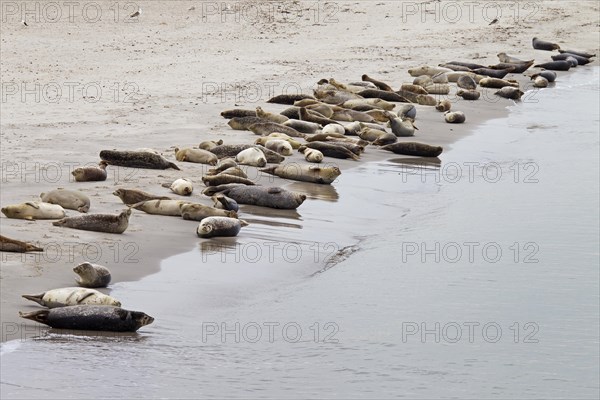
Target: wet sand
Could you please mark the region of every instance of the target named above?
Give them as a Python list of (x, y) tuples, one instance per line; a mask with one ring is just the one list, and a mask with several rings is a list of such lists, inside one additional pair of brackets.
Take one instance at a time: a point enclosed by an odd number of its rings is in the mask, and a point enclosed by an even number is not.
[[(406, 71), (411, 67), (460, 59), (486, 64), (498, 61), (494, 55), (502, 50), (525, 59), (548, 60), (550, 53), (531, 49), (530, 38), (537, 35), (564, 45), (597, 52), (597, 44), (590, 30), (597, 30), (594, 4), (542, 2), (533, 22), (514, 18), (489, 27), (479, 11), (471, 22), (466, 16), (458, 26), (442, 18), (422, 24), (420, 18), (431, 13), (412, 15), (400, 26), (388, 22), (402, 14), (402, 3), (338, 3), (337, 22), (323, 21), (324, 15), (311, 14), (309, 4), (297, 23), (267, 22), (256, 24), (244, 19), (222, 23), (214, 15), (202, 22), (202, 10), (193, 2), (148, 2), (138, 23), (115, 22), (107, 18), (93, 24), (76, 17), (74, 22), (55, 23), (30, 21), (24, 28), (13, 15), (1, 27), (2, 81), (16, 83), (17, 92), (9, 95), (4, 86), (1, 124), (2, 206), (37, 199), (39, 194), (59, 187), (83, 189), (92, 199), (91, 212), (118, 212), (124, 208), (119, 199), (111, 194), (117, 187), (134, 187), (158, 194), (171, 195), (161, 184), (183, 176), (192, 178), (196, 188), (191, 200), (210, 204), (200, 193), (203, 188), (200, 178), (207, 167), (189, 163), (177, 163), (183, 171), (136, 170), (110, 167), (108, 181), (97, 183), (77, 183), (70, 181), (70, 171), (77, 166), (97, 163), (99, 150), (149, 147), (159, 150), (174, 162), (173, 148), (192, 146), (204, 140), (222, 139), (227, 143), (249, 143), (257, 138), (250, 132), (232, 131), (218, 114), (229, 107), (252, 108), (259, 105), (273, 113), (286, 107), (264, 102), (283, 87), (298, 87), (308, 94), (319, 79), (333, 77), (342, 82), (358, 80), (364, 72), (397, 86), (413, 80)], [(1, 254), (1, 311), (3, 324), (18, 322), (17, 311), (31, 309), (19, 295), (74, 285), (73, 267), (84, 260), (104, 264), (111, 269), (114, 283), (135, 280), (159, 270), (161, 259), (197, 248), (199, 241), (195, 234), (197, 223), (174, 218), (153, 216), (134, 211), (126, 234), (110, 235), (52, 227), (51, 222), (0, 219), (3, 236), (35, 242), (48, 250), (42, 255)], [(243, 230), (237, 240), (249, 242), (255, 240), (334, 242), (342, 249), (357, 243), (356, 237), (343, 231), (329, 231), (319, 219), (303, 220), (303, 207), (311, 207), (311, 215), (354, 215), (358, 210), (335, 209), (336, 190), (319, 189), (313, 195), (314, 185), (263, 177), (257, 180), (309, 193), (308, 201), (295, 212), (274, 213), (245, 206), (239, 216), (255, 223)], [(474, 129), (480, 121), (504, 115), (511, 101), (494, 97), (487, 89), (486, 99), (475, 102), (456, 101), (452, 107), (466, 112), (467, 124), (450, 126), (434, 108), (418, 106), (416, 141), (449, 147)], [(401, 157), (369, 148), (359, 162), (329, 159), (345, 172), (365, 162)], [(298, 224), (297, 236), (280, 238), (277, 223)], [(259, 87), (259, 96), (253, 98), (243, 91)], [(3, 330), (2, 341), (13, 339)], [(71, 99), (67, 88), (76, 88)], [(289, 161), (302, 160), (296, 153)], [(526, 78), (519, 78), (525, 88)], [(24, 94), (33, 87), (34, 94)]]

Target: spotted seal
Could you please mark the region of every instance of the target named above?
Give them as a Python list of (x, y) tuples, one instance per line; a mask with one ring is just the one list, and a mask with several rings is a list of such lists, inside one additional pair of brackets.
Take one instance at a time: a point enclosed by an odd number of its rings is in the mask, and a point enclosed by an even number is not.
[(108, 268), (97, 264), (93, 264), (88, 262), (83, 262), (72, 269), (79, 277), (77, 283), (81, 286), (87, 288), (94, 288), (107, 287), (111, 280), (111, 274)]
[(77, 182), (98, 181), (105, 181), (107, 177), (107, 173), (106, 168), (108, 164), (106, 161), (101, 161), (97, 166), (79, 167), (71, 172)]
[(87, 288), (73, 287), (66, 287), (68, 288), (53, 289), (37, 295), (22, 295), (23, 298), (33, 301), (44, 307), (53, 308), (80, 305), (97, 305), (120, 306), (121, 304), (119, 301), (96, 290)]
[(197, 235), (201, 238), (224, 237), (232, 237), (237, 236), (242, 227), (249, 225), (245, 221), (233, 218), (223, 217), (207, 217), (202, 220), (197, 228)]
[(107, 214), (89, 214), (63, 218), (57, 221), (53, 222), (54, 226), (66, 227), (75, 229), (111, 233), (122, 234), (127, 229), (131, 213), (131, 209), (129, 208), (120, 213), (119, 215)]
[(109, 150), (102, 150), (100, 153), (100, 158), (108, 163), (107, 164), (132, 168), (155, 169), (160, 169), (162, 170), (171, 168), (173, 169), (180, 170), (180, 168), (175, 164), (167, 160), (160, 155), (148, 152), (125, 151)]

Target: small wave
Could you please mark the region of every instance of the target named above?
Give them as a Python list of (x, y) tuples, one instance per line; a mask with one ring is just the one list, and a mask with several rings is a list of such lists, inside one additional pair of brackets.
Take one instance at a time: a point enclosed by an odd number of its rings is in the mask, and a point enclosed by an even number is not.
[(11, 353), (15, 351), (20, 347), (21, 347), (22, 341), (18, 339), (17, 339), (6, 342), (0, 344), (0, 356), (3, 356), (7, 354)]

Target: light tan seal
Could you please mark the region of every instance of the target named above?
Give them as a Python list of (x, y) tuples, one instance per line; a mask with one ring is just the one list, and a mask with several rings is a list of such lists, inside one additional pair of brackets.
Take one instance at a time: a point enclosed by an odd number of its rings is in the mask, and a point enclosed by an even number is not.
[(65, 210), (59, 205), (42, 202), (32, 201), (23, 203), (6, 206), (1, 209), (1, 212), (8, 218), (33, 220), (38, 219), (59, 219), (65, 217)]
[(114, 306), (118, 307), (122, 305), (119, 301), (96, 290), (92, 289), (76, 287), (66, 287), (68, 288), (53, 289), (37, 295), (22, 295), (23, 298), (33, 301), (44, 307), (51, 308), (63, 307), (79, 305), (95, 305)]
[(323, 167), (304, 164), (291, 163), (289, 164), (282, 164), (262, 169), (259, 171), (283, 178), (293, 180), (316, 183), (323, 184), (331, 184), (341, 173), (340, 168), (333, 166), (329, 166)]
[(232, 218), (237, 218), (238, 216), (236, 211), (230, 211), (200, 204), (196, 203), (190, 203), (186, 204), (181, 204), (180, 209), (181, 215), (183, 219), (188, 220), (202, 221), (204, 218), (216, 216)]
[(88, 213), (90, 206), (90, 199), (87, 195), (80, 191), (62, 189), (58, 189), (45, 193), (41, 193), (40, 197), (43, 202), (60, 205), (62, 208), (76, 210), (83, 213)]
[(72, 269), (80, 278), (76, 281), (80, 286), (88, 288), (94, 288), (107, 287), (111, 280), (111, 274), (108, 268), (97, 264), (93, 264), (88, 262), (83, 262)]
[(152, 200), (170, 200), (170, 197), (156, 195), (145, 192), (140, 190), (134, 189), (127, 189), (121, 188), (116, 190), (113, 194), (121, 199), (124, 204), (128, 205), (132, 205), (143, 201)]
[[(194, 163), (207, 164), (213, 166), (217, 164), (218, 160), (217, 156), (211, 152), (207, 150), (190, 148), (182, 148), (184, 149), (175, 148), (176, 158), (179, 161), (185, 161)], [(217, 146), (215, 145), (213, 148)]]

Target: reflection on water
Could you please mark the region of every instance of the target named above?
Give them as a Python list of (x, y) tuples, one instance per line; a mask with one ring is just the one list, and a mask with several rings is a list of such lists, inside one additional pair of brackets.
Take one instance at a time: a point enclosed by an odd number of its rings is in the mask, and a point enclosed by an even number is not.
[[(306, 238), (302, 230), (285, 227), (261, 230), (263, 237), (256, 237), (249, 226), (233, 241), (200, 241), (200, 251), (213, 254), (199, 263), (198, 250), (165, 260), (162, 271), (137, 282), (114, 284), (114, 295), (130, 308), (144, 311), (156, 318), (154, 323), (139, 330), (140, 340), (91, 340), (69, 336), (70, 340), (29, 340), (3, 343), (1, 398), (71, 398), (94, 397), (211, 398), (227, 396), (233, 398), (510, 398), (597, 398), (599, 388), (598, 219), (598, 120), (588, 118), (598, 113), (598, 67), (565, 77), (553, 90), (539, 92), (540, 103), (520, 103), (507, 120), (492, 120), (480, 129), (486, 132), (462, 140), (443, 156), (444, 164), (465, 162), (496, 163), (502, 178), (491, 180), (485, 169), (475, 168), (473, 180), (463, 171), (462, 179), (448, 179), (442, 170), (435, 181), (412, 175), (404, 182), (398, 175), (398, 162), (372, 163), (340, 175), (338, 205), (324, 210), (322, 201), (306, 202), (295, 216), (305, 226), (312, 224), (315, 237)], [(361, 235), (359, 247), (328, 242), (333, 231)], [(269, 261), (271, 247), (256, 246), (258, 242), (289, 242), (289, 249), (273, 248), (274, 261)], [(272, 210), (263, 210), (263, 217), (289, 219), (289, 210), (273, 217)], [(543, 121), (550, 128), (526, 132), (535, 121)], [(322, 268), (324, 258), (339, 264), (309, 278)], [(578, 132), (565, 143), (564, 125)], [(567, 115), (563, 112), (565, 101), (578, 101)], [(594, 86), (576, 86), (577, 80), (594, 81)], [(489, 245), (502, 252), (482, 252)], [(292, 262), (301, 248), (299, 262)]]
[(314, 199), (335, 202), (339, 199), (339, 195), (335, 187), (335, 182), (332, 184), (320, 184), (312, 183), (294, 182), (286, 186), (288, 190), (306, 194), (309, 199)]
[(404, 157), (400, 158), (395, 158), (386, 160), (388, 163), (397, 164), (401, 166), (405, 166), (427, 168), (439, 168), (441, 165), (441, 160), (437, 157)]

